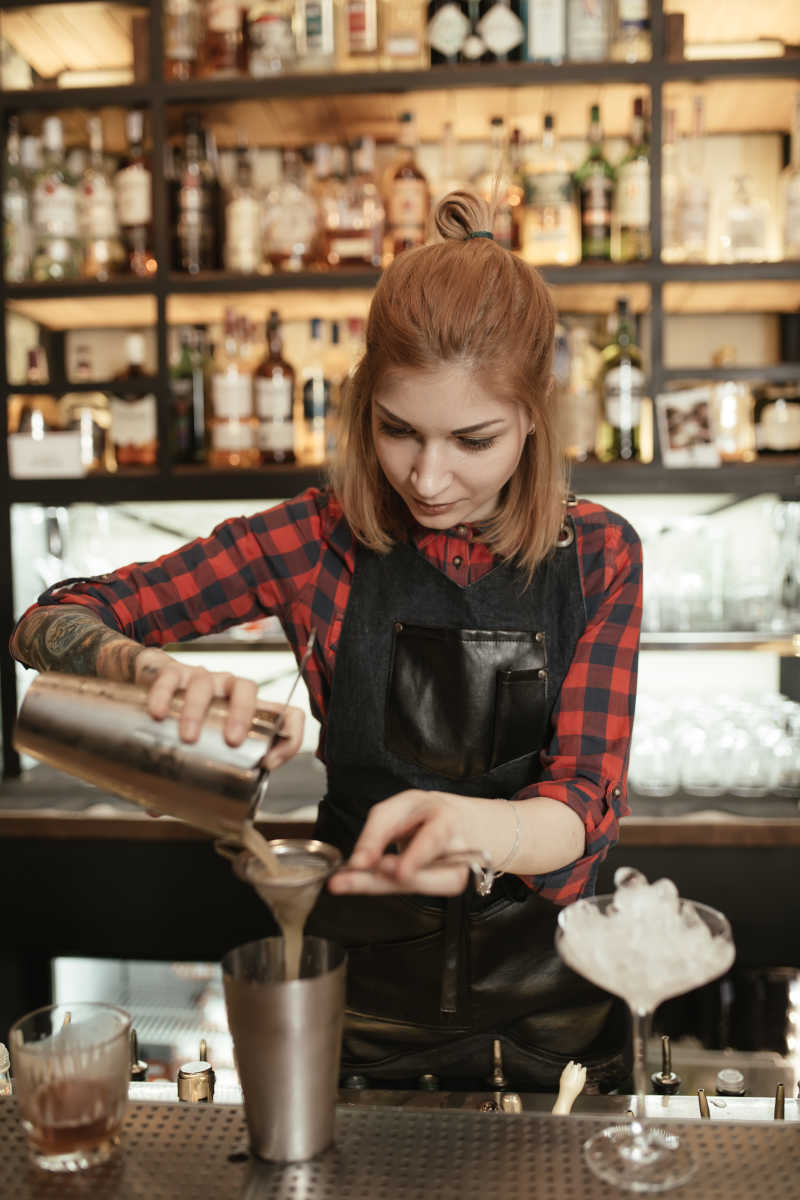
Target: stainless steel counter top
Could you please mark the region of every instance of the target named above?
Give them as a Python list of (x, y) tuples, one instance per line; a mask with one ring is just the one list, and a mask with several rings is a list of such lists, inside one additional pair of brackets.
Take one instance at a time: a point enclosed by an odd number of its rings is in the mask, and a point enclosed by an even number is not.
[[(619, 1200), (620, 1192), (590, 1175), (582, 1156), (583, 1140), (606, 1125), (610, 1117), (555, 1117), (534, 1113), (510, 1114), (358, 1104), (338, 1107), (335, 1146), (307, 1164), (270, 1165), (249, 1158), (242, 1107), (229, 1104), (194, 1105), (132, 1101), (116, 1159), (79, 1177), (49, 1176), (30, 1165), (14, 1099), (0, 1099), (0, 1196), (13, 1200), (61, 1200), (79, 1194), (82, 1200), (333, 1200), (486, 1200)], [(758, 1200), (765, 1196), (795, 1196), (800, 1175), (800, 1140), (796, 1122), (711, 1121), (675, 1122), (675, 1131), (688, 1140), (699, 1166), (694, 1178), (674, 1196), (700, 1198), (723, 1194), (727, 1200)]]

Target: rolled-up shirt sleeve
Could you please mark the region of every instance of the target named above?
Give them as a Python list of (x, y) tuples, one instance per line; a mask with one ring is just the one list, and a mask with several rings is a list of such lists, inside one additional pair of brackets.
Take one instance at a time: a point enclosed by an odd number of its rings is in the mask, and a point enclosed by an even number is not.
[(540, 756), (542, 771), (537, 781), (518, 792), (513, 799), (548, 796), (564, 803), (579, 815), (586, 832), (585, 855), (557, 871), (522, 878), (545, 898), (563, 906), (594, 889), (596, 873), (611, 846), (619, 839), (619, 821), (627, 812), (627, 770), (634, 712), (642, 602), (642, 559), (640, 539), (628, 523), (605, 510), (593, 521), (590, 511), (587, 521), (576, 522), (587, 622), (554, 708), (552, 740)]

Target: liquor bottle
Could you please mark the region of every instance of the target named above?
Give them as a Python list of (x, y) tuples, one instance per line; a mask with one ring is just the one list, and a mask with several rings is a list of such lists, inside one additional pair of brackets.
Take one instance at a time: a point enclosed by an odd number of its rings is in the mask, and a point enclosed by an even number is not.
[(416, 159), (418, 146), (414, 113), (406, 112), (400, 117), (401, 127), (398, 142), (401, 155), (401, 160), (391, 173), (388, 190), (386, 208), (388, 233), (392, 256), (406, 249), (424, 244), (429, 210), (429, 191), (427, 179), (417, 164)]
[(431, 193), (431, 206), (433, 210), (443, 197), (453, 191), (462, 189), (465, 185), (465, 180), (459, 168), (459, 149), (455, 134), (453, 122), (449, 121), (443, 125), (440, 143), (439, 173), (432, 186)]
[[(341, 323), (333, 320), (330, 324), (330, 344), (325, 360), (325, 374), (330, 382), (330, 393), (325, 415), (325, 458), (328, 462), (334, 457), (337, 448), (339, 433), (342, 391), (352, 365), (352, 350), (343, 344), (341, 336)], [(358, 337), (364, 323), (357, 318), (351, 318), (348, 323), (351, 345), (354, 337)]]
[(266, 198), (264, 217), (264, 256), (274, 270), (296, 272), (304, 269), (310, 261), (316, 241), (319, 219), (318, 208), (314, 198), (306, 188), (302, 161), (297, 151), (288, 148), (283, 155), (282, 178), (269, 192)]
[(710, 211), (710, 191), (706, 177), (705, 165), (704, 110), (704, 97), (695, 95), (693, 105), (693, 116), (686, 157), (686, 170), (682, 179), (680, 191), (679, 222), (682, 257), (688, 262), (707, 262), (709, 257)]
[(152, 182), (151, 173), (145, 161), (143, 145), (143, 112), (134, 109), (126, 115), (127, 156), (114, 178), (118, 218), (123, 241), (127, 254), (127, 269), (138, 277), (149, 277), (156, 273), (157, 265), (153, 249), (152, 202)]
[(75, 181), (65, 168), (62, 124), (59, 117), (51, 116), (43, 121), (43, 164), (33, 184), (32, 211), (34, 239), (33, 278), (39, 281), (67, 280), (77, 278), (80, 273), (81, 252), (78, 231), (77, 190)]
[(261, 78), (297, 69), (298, 49), (294, 25), (295, 0), (257, 0), (247, 11), (247, 25), (249, 49), (249, 74), (254, 77)]
[(336, 42), (335, 35), (335, 17), (333, 0), (298, 0), (297, 15), (299, 58), (300, 69), (304, 71), (331, 71), (335, 69)]
[[(350, 168), (342, 178), (337, 212), (339, 219), (335, 227), (327, 226), (325, 242), (325, 260), (328, 266), (379, 267), (381, 263), (384, 229), (384, 210), (375, 176), (375, 143), (373, 137), (365, 136), (353, 143), (350, 149)], [(344, 147), (337, 147), (334, 156), (334, 166), (340, 157), (347, 164), (347, 153)]]
[(616, 0), (616, 7), (614, 15), (614, 27), (611, 40), (610, 56), (613, 61), (638, 62), (651, 59), (652, 55), (651, 21), (649, 0)]
[(602, 461), (630, 461), (641, 459), (640, 430), (646, 384), (640, 348), (635, 343), (627, 298), (618, 298), (617, 303), (617, 326), (615, 335), (601, 351), (600, 384), (603, 409), (603, 418), (598, 436), (597, 453)]
[(200, 37), (200, 10), (198, 0), (165, 0), (164, 17), (164, 77), (168, 80), (185, 80), (193, 77), (196, 72), (198, 49)]
[(324, 326), (321, 318), (312, 318), (310, 322), (310, 339), (308, 351), (309, 359), (303, 367), (301, 375), (302, 383), (303, 428), (301, 458), (306, 464), (315, 465), (324, 462), (326, 457), (327, 416), (331, 405), (331, 384), (325, 373), (323, 360), (324, 354)]
[(481, 0), (467, 0), (466, 7), (469, 24), (469, 30), (463, 42), (460, 52), (460, 61), (471, 63), (483, 62), (487, 57), (487, 48), (479, 29), (482, 12)]
[(344, 0), (341, 6), (342, 18), (342, 27), (338, 41), (338, 69), (345, 71), (372, 70), (377, 69), (380, 49), (378, 19), (378, 0)]
[(225, 309), (222, 345), (214, 359), (211, 383), (211, 407), (213, 418), (222, 421), (237, 421), (248, 420), (253, 417), (253, 378), (244, 361), (244, 353), (237, 315), (232, 306)]
[[(108, 394), (99, 390), (79, 390), (63, 395), (58, 404), (61, 427), (68, 430), (78, 430), (80, 434), (80, 457), (84, 473), (102, 472), (113, 473), (117, 468), (111, 436), (111, 414)], [(72, 378), (75, 383), (90, 384), (94, 377), (90, 347), (84, 343), (76, 347), (75, 369)]]
[(134, 333), (128, 335), (125, 340), (127, 366), (115, 379), (110, 403), (111, 433), (117, 464), (120, 469), (156, 466), (158, 448), (157, 431), (157, 400), (153, 393), (142, 394), (141, 381), (147, 376), (144, 369), (145, 349), (144, 336)]
[(33, 247), (31, 232), (31, 208), (30, 179), (22, 160), (19, 118), (13, 113), (8, 120), (4, 179), (5, 187), (3, 198), (3, 246), (5, 279), (9, 282), (18, 282), (28, 278), (31, 270)]
[(83, 246), (83, 276), (103, 281), (119, 271), (125, 262), (125, 253), (120, 239), (116, 210), (113, 180), (104, 160), (102, 120), (98, 115), (87, 120), (89, 139), (89, 160), (80, 181), (78, 199), (79, 225)]
[(454, 3), (449, 0), (432, 0), (427, 6), (427, 39), (430, 50), (431, 65), (460, 62), (465, 40), (471, 28), (467, 2)]
[(312, 256), (314, 262), (322, 266), (328, 266), (328, 229), (338, 230), (340, 219), (340, 209), (342, 181), (333, 171), (333, 147), (328, 141), (314, 143), (313, 150), (312, 181), (310, 190), (317, 212), (317, 227)]
[(782, 176), (782, 250), (784, 259), (800, 259), (800, 89), (794, 96), (793, 117), (789, 163)]
[(225, 227), (224, 266), (227, 271), (254, 274), (260, 270), (262, 259), (261, 204), (253, 182), (251, 161), (247, 147), (241, 144), (237, 149), (235, 176), (225, 208)]
[(214, 178), (213, 170), (204, 153), (201, 123), (198, 116), (189, 113), (184, 119), (184, 154), (178, 194), (178, 212), (177, 233), (180, 269), (192, 275), (215, 267), (214, 245), (214, 207), (212, 189)]
[(582, 325), (576, 325), (568, 331), (567, 337), (569, 354), (568, 378), (562, 405), (562, 442), (567, 458), (572, 461), (584, 462), (594, 453), (600, 417), (597, 390), (597, 377), (599, 366), (599, 353), (592, 345), (588, 329)]
[[(61, 428), (60, 416), (57, 403), (53, 397), (43, 392), (39, 394), (12, 395), (8, 397), (7, 429), (9, 434), (20, 433), (30, 435), (35, 441), (42, 441), (46, 433)], [(43, 348), (37, 345), (28, 349), (26, 356), (25, 384), (46, 387), (48, 381), (48, 372), (46, 356)]]
[(495, 240), (506, 249), (512, 249), (513, 233), (513, 217), (508, 195), (510, 182), (504, 117), (494, 115), (490, 120), (489, 156), (485, 169), (479, 173), (474, 185), (489, 205), (494, 205), (493, 235)]
[(617, 179), (612, 230), (612, 256), (616, 262), (646, 261), (651, 257), (650, 216), (650, 153), (645, 120), (644, 101), (640, 96), (633, 101), (633, 113), (629, 148), (617, 168)]
[(763, 262), (769, 258), (768, 239), (769, 233), (770, 209), (767, 199), (754, 193), (753, 181), (747, 174), (734, 176), (732, 182), (732, 197), (724, 215), (721, 238), (722, 258), (728, 262)]
[(566, 21), (565, 0), (525, 0), (522, 7), (522, 15), (525, 21), (527, 33), (524, 49), (524, 56), (527, 60), (557, 64), (564, 60), (566, 53)]
[(276, 310), (271, 310), (266, 328), (267, 353), (256, 369), (254, 379), (256, 415), (258, 419), (258, 445), (263, 463), (290, 463), (295, 461), (294, 391), (295, 383), (295, 370), (283, 356), (283, 342), (280, 317)]
[(587, 156), (575, 175), (580, 205), (581, 235), (581, 257), (583, 261), (609, 261), (611, 257), (611, 225), (615, 174), (603, 151), (603, 136), (598, 105), (593, 105), (591, 109), (589, 135), (589, 148)]
[(197, 59), (197, 74), (204, 78), (233, 78), (246, 74), (248, 69), (247, 48), (244, 25), (244, 13), (239, 0), (203, 0), (201, 31)]
[(204, 340), (202, 327), (184, 326), (180, 332), (180, 347), (178, 357), (170, 371), (171, 401), (170, 424), (170, 458), (175, 463), (182, 464), (203, 463), (207, 457), (206, 438), (206, 381)]
[(518, 60), (522, 57), (522, 50), (525, 39), (525, 27), (520, 15), (520, 0), (482, 0), (480, 7), (481, 14), (477, 24), (477, 30), (486, 48), (483, 58), (484, 61), (500, 62)]
[(567, 15), (567, 58), (571, 61), (605, 61), (608, 57), (610, 33), (610, 0), (568, 0)]
[(664, 114), (662, 153), (662, 242), (661, 257), (664, 262), (679, 262), (683, 255), (680, 232), (680, 179), (675, 138), (676, 134), (676, 112), (674, 108), (666, 108)]
[(557, 146), (554, 114), (547, 113), (544, 118), (542, 140), (534, 158), (523, 167), (524, 202), (520, 217), (520, 252), (526, 260), (537, 265), (553, 264), (568, 265), (577, 262), (579, 258), (578, 210), (575, 185), (569, 164)]
[(395, 0), (379, 0), (380, 68), (386, 70), (409, 70), (422, 68), (428, 65), (429, 59), (426, 37), (426, 0), (409, 0), (400, 4)]
[[(749, 386), (742, 380), (724, 380), (714, 384), (712, 392), (712, 410), (716, 443), (722, 462), (753, 462), (756, 456), (754, 398)], [(736, 352), (732, 346), (724, 346), (712, 354), (712, 365), (718, 369), (736, 363)]]

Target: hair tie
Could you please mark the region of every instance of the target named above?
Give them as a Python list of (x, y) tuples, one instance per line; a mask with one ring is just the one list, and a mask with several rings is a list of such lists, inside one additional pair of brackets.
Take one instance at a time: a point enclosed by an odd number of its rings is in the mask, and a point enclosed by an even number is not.
[(493, 233), (485, 230), (479, 230), (477, 231), (473, 231), (467, 234), (467, 240), (474, 238), (487, 238), (493, 240)]

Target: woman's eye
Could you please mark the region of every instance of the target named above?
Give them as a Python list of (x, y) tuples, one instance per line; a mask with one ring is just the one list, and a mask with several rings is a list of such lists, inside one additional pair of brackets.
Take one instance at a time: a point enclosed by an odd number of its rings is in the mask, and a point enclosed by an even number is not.
[(413, 431), (408, 428), (394, 425), (381, 421), (379, 427), (380, 432), (391, 437), (400, 438), (411, 436)]
[(479, 439), (467, 438), (462, 438), (458, 439), (463, 447), (471, 451), (478, 451), (487, 449), (493, 446), (496, 441), (496, 437), (491, 437)]

